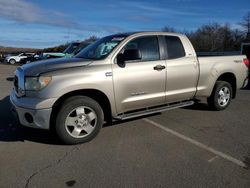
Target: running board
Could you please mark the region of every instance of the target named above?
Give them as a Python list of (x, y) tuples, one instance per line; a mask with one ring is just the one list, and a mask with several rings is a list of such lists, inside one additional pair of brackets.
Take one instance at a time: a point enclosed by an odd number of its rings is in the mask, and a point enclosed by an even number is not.
[(115, 117), (113, 118), (116, 120), (125, 120), (142, 116), (147, 115), (148, 115), (165, 111), (178, 108), (189, 106), (194, 104), (194, 101), (184, 101), (186, 102), (182, 102), (171, 104), (167, 104), (167, 105), (155, 108), (148, 109), (141, 111), (134, 112), (130, 113), (122, 114)]

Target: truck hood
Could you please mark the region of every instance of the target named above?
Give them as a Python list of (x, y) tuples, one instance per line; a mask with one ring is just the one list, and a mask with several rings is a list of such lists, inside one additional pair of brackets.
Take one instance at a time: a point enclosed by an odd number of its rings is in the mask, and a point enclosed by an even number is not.
[(70, 68), (75, 67), (85, 66), (91, 63), (92, 61), (86, 59), (76, 58), (60, 58), (56, 59), (53, 59), (38, 61), (28, 64), (23, 65), (21, 68), (23, 69), (25, 77), (26, 76), (37, 76), (40, 74), (57, 70), (62, 69)]

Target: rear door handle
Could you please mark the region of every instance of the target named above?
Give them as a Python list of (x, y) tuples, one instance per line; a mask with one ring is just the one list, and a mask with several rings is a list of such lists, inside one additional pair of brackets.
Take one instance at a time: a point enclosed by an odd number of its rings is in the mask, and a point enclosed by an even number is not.
[(166, 68), (164, 65), (158, 65), (152, 68), (155, 70), (160, 71)]

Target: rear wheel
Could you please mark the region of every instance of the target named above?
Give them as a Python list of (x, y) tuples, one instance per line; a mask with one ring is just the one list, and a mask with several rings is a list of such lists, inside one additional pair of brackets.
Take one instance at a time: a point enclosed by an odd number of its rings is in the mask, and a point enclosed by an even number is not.
[(93, 139), (99, 132), (103, 124), (103, 113), (102, 109), (98, 103), (94, 100), (88, 97), (82, 96), (77, 96), (68, 99), (65, 101), (60, 110), (56, 119), (56, 132), (60, 139), (66, 144), (77, 144), (87, 142)]
[(14, 65), (16, 62), (16, 60), (14, 59), (10, 59), (9, 62), (10, 64)]
[(212, 109), (217, 110), (222, 110), (226, 109), (229, 105), (231, 101), (232, 97), (232, 89), (231, 85), (227, 82), (223, 81), (217, 81), (214, 88), (212, 93), (210, 97), (207, 100), (208, 104)]

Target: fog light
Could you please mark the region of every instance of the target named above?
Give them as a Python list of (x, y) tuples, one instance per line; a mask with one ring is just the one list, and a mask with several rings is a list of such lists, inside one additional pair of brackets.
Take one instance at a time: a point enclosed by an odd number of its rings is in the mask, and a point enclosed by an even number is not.
[(25, 120), (29, 123), (33, 123), (34, 120), (33, 119), (32, 115), (29, 113), (25, 113), (24, 118), (25, 116)]

